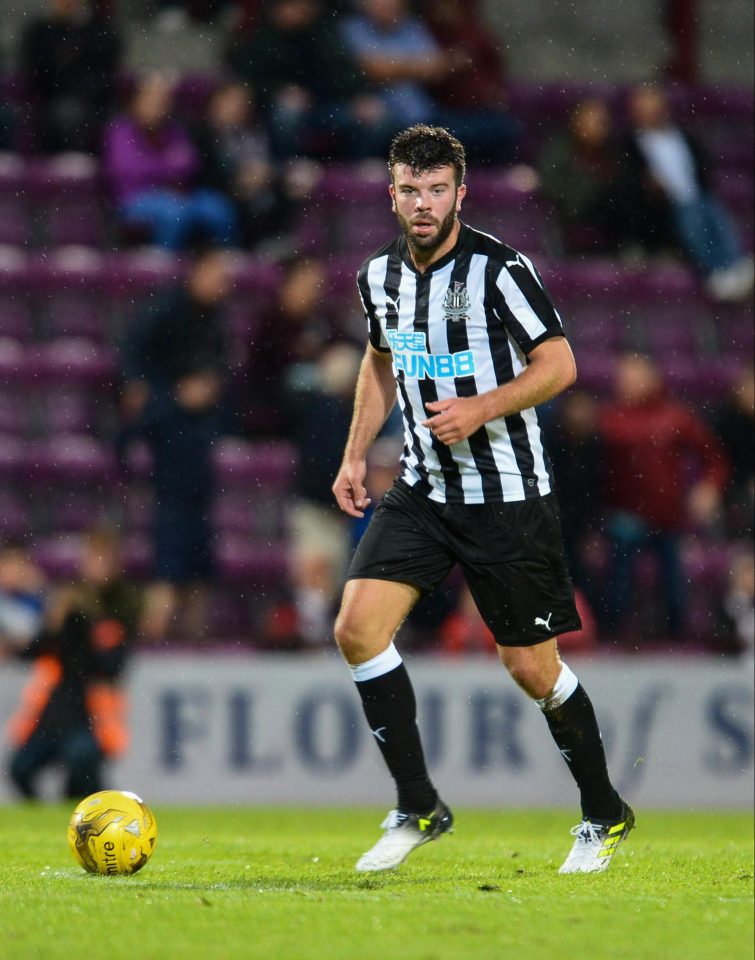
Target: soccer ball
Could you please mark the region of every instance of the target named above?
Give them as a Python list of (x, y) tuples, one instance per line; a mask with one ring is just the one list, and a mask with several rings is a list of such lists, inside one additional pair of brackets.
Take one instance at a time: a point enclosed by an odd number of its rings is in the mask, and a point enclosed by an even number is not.
[(120, 875), (136, 873), (148, 862), (155, 848), (157, 837), (157, 827), (155, 817), (147, 805), (135, 793), (106, 790), (92, 794), (78, 804), (71, 817), (68, 829), (69, 844), (75, 859), (90, 873), (106, 875)]

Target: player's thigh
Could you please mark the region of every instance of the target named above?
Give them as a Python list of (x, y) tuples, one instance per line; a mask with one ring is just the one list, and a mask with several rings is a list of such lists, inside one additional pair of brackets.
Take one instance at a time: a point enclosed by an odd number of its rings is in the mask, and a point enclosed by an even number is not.
[(444, 540), (443, 524), (438, 521), (437, 509), (429, 501), (398, 482), (383, 498), (374, 513), (367, 530), (360, 541), (350, 566), (342, 610), (337, 622), (336, 637), (344, 656), (351, 663), (362, 663), (384, 650), (422, 593), (430, 591), (448, 575), (455, 561), (452, 551)]
[(383, 498), (375, 510), (367, 529), (357, 547), (348, 572), (348, 580), (379, 580), (413, 585), (423, 592), (430, 592), (448, 575), (456, 559), (437, 506), (401, 483), (397, 483)]
[(474, 520), (474, 541), (479, 549), (467, 551), (459, 561), (479, 612), (501, 647), (531, 647), (581, 627), (562, 542), (557, 504), (554, 498), (545, 497), (531, 500), (490, 506), (491, 515)]
[(347, 662), (353, 665), (366, 662), (384, 651), (389, 645), (397, 631), (422, 594), (417, 587), (407, 583), (383, 580), (365, 579), (353, 579), (345, 584), (341, 608), (336, 621), (335, 633), (336, 640)]

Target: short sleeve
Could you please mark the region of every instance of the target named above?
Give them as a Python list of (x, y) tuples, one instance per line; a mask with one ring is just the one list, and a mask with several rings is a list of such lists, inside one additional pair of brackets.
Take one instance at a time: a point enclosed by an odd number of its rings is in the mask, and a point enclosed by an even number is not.
[(383, 352), (390, 352), (390, 348), (384, 337), (371, 294), (368, 278), (368, 267), (364, 266), (359, 272), (357, 284), (368, 328), (368, 334), (369, 342), (374, 349)]
[(525, 355), (547, 339), (565, 334), (561, 319), (537, 271), (529, 259), (521, 254), (512, 252), (512, 258), (501, 267), (495, 285), (497, 300), (496, 307), (506, 328)]

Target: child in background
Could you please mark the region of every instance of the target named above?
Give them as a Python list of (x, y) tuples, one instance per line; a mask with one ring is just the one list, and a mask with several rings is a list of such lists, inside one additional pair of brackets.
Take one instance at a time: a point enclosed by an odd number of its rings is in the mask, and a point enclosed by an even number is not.
[(102, 788), (102, 772), (105, 759), (120, 754), (129, 743), (125, 720), (125, 699), (119, 686), (140, 616), (139, 596), (122, 577), (118, 537), (108, 531), (96, 530), (87, 535), (83, 547), (78, 581), (59, 589), (52, 598), (42, 628), (25, 647), (15, 650), (20, 657), (33, 661), (32, 672), (19, 707), (7, 730), (14, 749), (9, 765), (10, 778), (24, 799), (38, 798), (37, 777), (51, 764), (61, 764), (66, 770), (64, 797), (78, 800)]
[(23, 544), (10, 542), (0, 548), (0, 653), (25, 648), (41, 629), (45, 606), (45, 582), (43, 572), (34, 564)]

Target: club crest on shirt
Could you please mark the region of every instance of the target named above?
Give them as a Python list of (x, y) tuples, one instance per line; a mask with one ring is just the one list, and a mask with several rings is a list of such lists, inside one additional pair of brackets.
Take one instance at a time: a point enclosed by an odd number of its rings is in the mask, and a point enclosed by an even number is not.
[(456, 281), (448, 289), (443, 303), (444, 317), (445, 321), (469, 321), (469, 311), (472, 306), (468, 291), (464, 282)]

